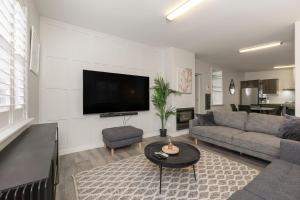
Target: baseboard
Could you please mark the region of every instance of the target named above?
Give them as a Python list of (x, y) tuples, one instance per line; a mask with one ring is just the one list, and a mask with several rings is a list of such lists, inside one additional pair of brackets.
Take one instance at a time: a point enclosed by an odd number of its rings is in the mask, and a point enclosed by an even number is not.
[[(89, 150), (97, 148), (104, 147), (104, 145), (102, 142), (99, 144), (95, 144), (80, 146), (72, 148), (68, 148), (62, 149), (59, 150), (59, 155), (65, 155), (78, 152)], [(188, 134), (188, 130), (181, 130), (179, 131), (171, 131), (167, 134), (170, 135), (172, 137), (177, 137), (183, 135)], [(159, 132), (153, 131), (154, 132), (150, 132), (144, 133), (144, 138), (154, 137), (155, 136), (159, 136)]]
[(183, 130), (181, 130), (173, 132), (171, 132), (167, 135), (170, 135), (172, 137), (177, 137), (183, 135), (185, 135), (189, 133), (189, 130), (187, 129)]
[(102, 144), (103, 145), (99, 144), (91, 144), (93, 145), (88, 145), (71, 148), (61, 149), (59, 151), (59, 155), (65, 155), (78, 152), (84, 151), (92, 149), (99, 148), (105, 146)]

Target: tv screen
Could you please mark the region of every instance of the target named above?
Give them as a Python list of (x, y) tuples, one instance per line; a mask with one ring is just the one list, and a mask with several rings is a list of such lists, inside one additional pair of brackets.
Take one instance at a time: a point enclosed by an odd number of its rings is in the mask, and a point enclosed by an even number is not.
[(137, 76), (93, 71), (83, 70), (83, 114), (108, 113), (115, 112), (138, 111), (142, 111), (149, 110), (149, 77)]

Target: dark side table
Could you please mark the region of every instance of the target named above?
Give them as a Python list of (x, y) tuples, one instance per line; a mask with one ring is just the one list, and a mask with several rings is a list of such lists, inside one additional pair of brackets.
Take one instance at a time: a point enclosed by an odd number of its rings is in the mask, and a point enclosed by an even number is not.
[(152, 162), (158, 165), (160, 169), (160, 194), (161, 192), (162, 171), (163, 167), (168, 168), (183, 168), (191, 166), (193, 166), (194, 176), (194, 177), (196, 181), (195, 164), (199, 161), (200, 157), (200, 152), (197, 148), (192, 145), (186, 143), (180, 142), (173, 142), (173, 144), (177, 146), (180, 150), (178, 154), (174, 155), (169, 155), (169, 157), (165, 159), (159, 159), (154, 156), (154, 152), (158, 152), (162, 150), (162, 147), (167, 144), (164, 142), (155, 142), (146, 146), (144, 152), (146, 157)]

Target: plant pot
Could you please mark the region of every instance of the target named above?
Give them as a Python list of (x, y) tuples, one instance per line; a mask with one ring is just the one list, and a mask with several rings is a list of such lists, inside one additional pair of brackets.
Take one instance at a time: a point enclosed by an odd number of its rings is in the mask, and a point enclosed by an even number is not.
[(167, 133), (167, 129), (160, 129), (160, 136), (162, 137), (166, 137)]

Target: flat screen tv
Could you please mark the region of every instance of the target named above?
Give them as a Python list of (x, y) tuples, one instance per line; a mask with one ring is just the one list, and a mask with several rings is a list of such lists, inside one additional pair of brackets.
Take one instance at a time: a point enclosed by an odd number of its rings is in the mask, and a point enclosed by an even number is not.
[(83, 70), (83, 114), (109, 113), (118, 112), (143, 111), (149, 110), (149, 77), (137, 76), (112, 73)]

